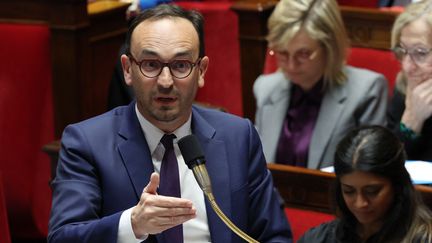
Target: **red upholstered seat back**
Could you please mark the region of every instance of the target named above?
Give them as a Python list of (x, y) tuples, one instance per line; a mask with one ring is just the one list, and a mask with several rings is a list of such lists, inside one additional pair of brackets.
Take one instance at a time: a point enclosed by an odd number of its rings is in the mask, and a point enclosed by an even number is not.
[(379, 6), (378, 1), (379, 0), (338, 0), (339, 5), (345, 6), (362, 7), (376, 8)]
[(7, 214), (6, 203), (4, 195), (3, 183), (1, 175), (0, 176), (0, 242), (5, 243), (9, 243), (11, 242), (10, 235), (8, 220)]
[(396, 77), (400, 69), (400, 64), (394, 56), (390, 50), (382, 50), (367, 48), (354, 47), (350, 49), (350, 54), (347, 63), (353, 66), (358, 67), (364, 68), (383, 74), (386, 78), (388, 82), (388, 88), (389, 94), (392, 93)]
[(289, 221), (293, 235), (294, 242), (296, 242), (307, 230), (311, 228), (319, 225), (325, 222), (332, 221), (335, 217), (334, 215), (324, 213), (316, 212), (309, 210), (305, 210), (293, 208), (285, 208), (285, 213)]
[[(369, 48), (352, 47), (347, 61), (348, 64), (357, 67), (364, 68), (383, 74), (386, 78), (388, 82), (388, 86), (389, 94), (392, 93), (396, 76), (400, 69), (400, 63), (396, 59), (393, 54), (390, 50), (381, 50)], [(277, 67), (277, 63), (274, 57), (268, 54), (267, 53), (263, 73), (265, 74), (270, 73), (276, 71)]]
[(41, 151), (43, 145), (54, 139), (51, 77), (50, 32), (46, 25), (32, 25), (0, 23), (0, 132), (0, 142), (1, 152), (0, 169), (3, 179), (4, 193), (7, 207), (12, 239), (31, 239), (45, 237), (47, 233), (47, 227), (51, 198), (51, 192), (49, 187), (50, 169), (48, 156)]
[(243, 115), (240, 69), (240, 51), (238, 37), (238, 22), (236, 13), (230, 10), (232, 3), (229, 1), (210, 1), (206, 0), (201, 2), (177, 2), (177, 4), (187, 9), (195, 9), (203, 14), (205, 21), (205, 46), (206, 54), (210, 59), (209, 68), (205, 76), (205, 86), (199, 90), (196, 99), (197, 101), (225, 108), (229, 112), (241, 116)]

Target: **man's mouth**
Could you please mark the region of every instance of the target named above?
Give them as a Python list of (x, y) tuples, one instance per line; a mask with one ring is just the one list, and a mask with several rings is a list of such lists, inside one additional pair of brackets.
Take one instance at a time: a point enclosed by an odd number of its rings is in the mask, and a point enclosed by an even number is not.
[(175, 97), (157, 97), (156, 100), (158, 102), (166, 104), (174, 102), (177, 100)]

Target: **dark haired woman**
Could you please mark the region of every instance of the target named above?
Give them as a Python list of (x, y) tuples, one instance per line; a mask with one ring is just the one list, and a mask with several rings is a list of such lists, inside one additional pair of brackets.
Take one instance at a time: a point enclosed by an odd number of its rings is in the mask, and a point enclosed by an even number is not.
[(378, 126), (367, 126), (353, 131), (347, 134), (338, 145), (335, 155), (336, 190), (336, 202), (339, 215), (338, 219), (321, 225), (308, 231), (298, 242), (348, 242), (352, 243), (359, 242), (415, 242), (428, 243), (432, 242), (432, 214), (421, 201), (415, 190), (408, 173), (404, 166), (405, 156), (403, 145), (392, 132), (385, 128)]

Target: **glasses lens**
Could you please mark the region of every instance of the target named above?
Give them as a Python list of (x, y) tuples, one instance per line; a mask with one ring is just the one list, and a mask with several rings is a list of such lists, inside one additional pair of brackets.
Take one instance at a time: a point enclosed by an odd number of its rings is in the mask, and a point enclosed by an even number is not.
[(178, 78), (183, 78), (189, 75), (192, 69), (192, 63), (186, 60), (173, 60), (169, 65), (171, 71), (173, 75), (174, 76)]
[(405, 57), (408, 54), (412, 60), (418, 64), (423, 63), (427, 60), (431, 51), (431, 49), (423, 48), (420, 47), (416, 48), (409, 49), (405, 49), (401, 47), (395, 47), (393, 50), (393, 52), (396, 57), (399, 61), (402, 61)]
[(302, 49), (298, 51), (294, 54), (294, 58), (300, 62), (302, 63), (310, 60), (311, 54), (312, 56), (312, 51), (307, 49)]
[(401, 47), (395, 47), (393, 50), (393, 52), (396, 58), (400, 61), (402, 61), (402, 60), (405, 56), (407, 52), (406, 50)]
[[(313, 57), (314, 51), (307, 49), (300, 49), (293, 54), (292, 59), (300, 63), (304, 63), (313, 59)], [(290, 54), (286, 51), (274, 51), (274, 54), (278, 60), (282, 62), (286, 62), (290, 61)]]
[(273, 51), (274, 56), (275, 54), (276, 59), (277, 59), (282, 62), (285, 62), (289, 60), (289, 53), (286, 51), (280, 51), (277, 50)]
[(143, 60), (141, 64), (141, 70), (144, 75), (148, 77), (153, 77), (158, 76), (162, 67), (162, 63), (160, 61), (156, 60)]
[(417, 48), (413, 50), (412, 51), (410, 54), (413, 59), (418, 63), (421, 63), (425, 61), (428, 56), (430, 52), (430, 50), (422, 48)]

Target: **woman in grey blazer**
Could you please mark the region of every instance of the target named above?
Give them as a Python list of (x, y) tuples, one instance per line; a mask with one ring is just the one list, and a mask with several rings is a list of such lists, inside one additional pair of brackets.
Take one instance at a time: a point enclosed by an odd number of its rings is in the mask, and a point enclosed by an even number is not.
[(385, 114), (387, 103), (387, 83), (383, 75), (374, 72), (345, 65), (348, 45), (346, 32), (343, 25), (338, 6), (335, 0), (324, 1), (318, 0), (281, 0), (277, 5), (268, 22), (269, 33), (267, 37), (269, 44), (270, 54), (275, 56), (279, 69), (273, 74), (259, 76), (254, 85), (254, 94), (257, 101), (256, 126), (261, 137), (267, 161), (311, 168), (316, 169), (332, 165), (335, 148), (340, 139), (350, 130), (361, 125), (368, 124), (385, 125)]

